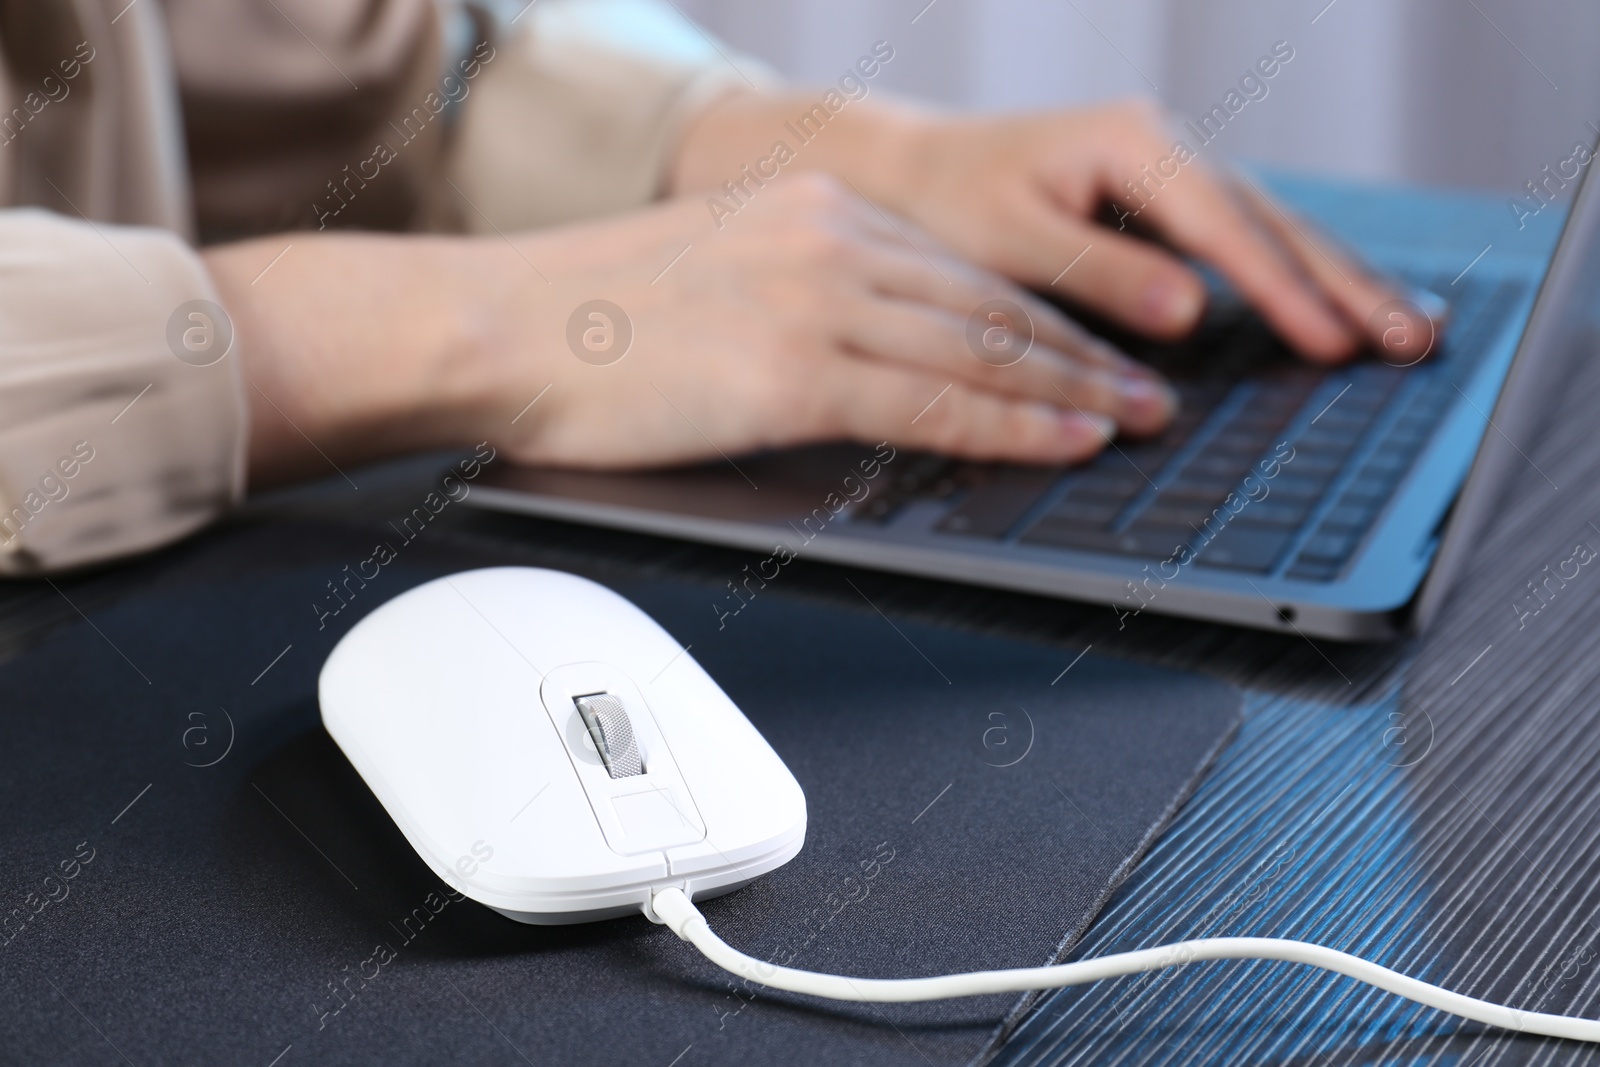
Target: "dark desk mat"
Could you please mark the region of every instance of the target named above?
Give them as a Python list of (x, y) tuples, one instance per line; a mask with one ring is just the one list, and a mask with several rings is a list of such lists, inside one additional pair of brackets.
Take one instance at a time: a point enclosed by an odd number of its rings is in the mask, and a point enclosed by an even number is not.
[[(314, 681), (326, 652), (360, 615), (424, 579), (474, 566), (537, 562), (538, 548), (417, 541), (320, 630), (313, 600), (372, 550), (373, 532), (274, 523), (216, 533), (133, 570), (61, 585), (89, 614), (0, 667), (0, 744), (7, 755), (0, 787), (0, 917), (0, 1061), (24, 1063), (354, 1063), (951, 1064), (979, 1059), (1032, 999), (1002, 996), (924, 1005), (844, 1005), (749, 988), (718, 971), (669, 933), (641, 918), (562, 928), (521, 927), (468, 901), (445, 903), (440, 884), (420, 863), (319, 725)], [(686, 643), (783, 756), (807, 792), (811, 823), (802, 855), (754, 885), (704, 907), (715, 930), (755, 956), (793, 955), (794, 965), (849, 974), (904, 976), (1047, 963), (1075, 940), (1231, 734), (1237, 717), (1237, 691), (1204, 677), (890, 619), (863, 601), (859, 611), (808, 603), (773, 582), (736, 616), (717, 617), (725, 588), (601, 574)]]

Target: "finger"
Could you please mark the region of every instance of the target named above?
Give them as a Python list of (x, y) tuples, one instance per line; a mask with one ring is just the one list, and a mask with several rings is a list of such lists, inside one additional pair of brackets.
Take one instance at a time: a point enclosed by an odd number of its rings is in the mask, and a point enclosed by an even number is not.
[(1091, 334), (1055, 308), (995, 274), (934, 250), (934, 256), (923, 256), (918, 249), (904, 242), (880, 244), (861, 258), (859, 275), (877, 293), (934, 307), (968, 318), (990, 301), (1006, 301), (1020, 309), (1035, 341), (1088, 365), (1118, 375), (1160, 383), (1160, 377), (1147, 366), (1126, 356), (1106, 341)]
[(835, 431), (866, 443), (886, 440), (900, 447), (923, 449), (974, 460), (1070, 465), (1090, 458), (1106, 446), (1117, 427), (1103, 416), (1066, 411), (1040, 401), (1006, 398), (916, 370), (865, 360), (836, 360), (831, 385), (834, 397)]
[[(841, 308), (844, 344), (861, 356), (936, 374), (978, 390), (1104, 414), (1126, 430), (1139, 435), (1157, 432), (1167, 424), (1176, 409), (1176, 395), (1167, 387), (1143, 375), (1128, 375), (1072, 357), (1043, 343), (1025, 321), (1020, 323), (1006, 310), (990, 310), (994, 324), (969, 325), (970, 320), (947, 309), (906, 301), (873, 296), (852, 300)], [(987, 344), (994, 333), (1004, 338), (993, 346)]]
[[(858, 196), (854, 221), (868, 238), (876, 238), (884, 257), (875, 261), (879, 271), (876, 281), (885, 293), (929, 303), (969, 315), (991, 300), (1006, 300), (1021, 307), (1035, 335), (1046, 344), (1088, 363), (1132, 379), (1143, 378), (1160, 386), (1174, 403), (1175, 398), (1157, 373), (1080, 327), (1055, 307), (1017, 287), (1002, 274), (973, 265), (953, 253), (911, 221), (889, 215), (864, 198)], [(1185, 330), (1203, 307), (1204, 289), (1190, 271), (1178, 265), (1178, 285), (1190, 280), (1195, 288), (1195, 302)], [(1034, 221), (1041, 225), (1051, 222), (1051, 216), (1042, 210)], [(927, 271), (920, 270), (905, 252), (920, 258)]]
[[(1222, 273), (1290, 345), (1309, 358), (1326, 363), (1350, 356), (1356, 348), (1361, 333), (1351, 327), (1307, 277), (1297, 259), (1243, 211), (1218, 180), (1200, 164), (1191, 162), (1180, 174), (1156, 187), (1145, 187), (1146, 199), (1117, 188), (1110, 172), (1104, 175), (1108, 191), (1142, 222), (1147, 223), (1181, 251), (1209, 263)], [(1130, 166), (1131, 161), (1124, 160), (1117, 166)]]
[(1125, 327), (1156, 338), (1175, 339), (1193, 330), (1205, 308), (1206, 290), (1199, 276), (1176, 257), (1149, 242), (1064, 215), (1047, 202), (1020, 206), (1016, 233), (1029, 235), (1026, 242), (1013, 242), (1002, 252), (1001, 271), (1038, 287), (1055, 291), (1103, 314)]
[(1442, 328), (1449, 307), (1438, 297), (1383, 278), (1323, 234), (1249, 184), (1241, 182), (1234, 189), (1263, 227), (1273, 233), (1282, 245), (1292, 253), (1305, 272), (1318, 284), (1332, 304), (1373, 344), (1381, 344), (1390, 320), (1376, 314), (1385, 305), (1400, 301), (1415, 307), (1432, 321), (1435, 330)]

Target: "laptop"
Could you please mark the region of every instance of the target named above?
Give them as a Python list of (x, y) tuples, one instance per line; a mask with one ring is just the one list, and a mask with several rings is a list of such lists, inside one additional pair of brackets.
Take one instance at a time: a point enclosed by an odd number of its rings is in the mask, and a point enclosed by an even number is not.
[(1600, 186), (1583, 181), (1550, 257), (1491, 257), (1470, 267), (1426, 248), (1364, 249), (1384, 269), (1448, 299), (1452, 317), (1421, 362), (1368, 358), (1330, 369), (1299, 362), (1246, 308), (1222, 296), (1192, 339), (1161, 345), (1093, 326), (1170, 377), (1183, 401), (1173, 424), (1155, 440), (1118, 439), (1091, 463), (1057, 468), (970, 462), (883, 446), (831, 445), (779, 451), (665, 471), (610, 473), (509, 467), (490, 472), (468, 500), (483, 507), (743, 548), (760, 555), (728, 581), (725, 611), (735, 612), (797, 557), (1105, 604), (1123, 629), (1150, 612), (1341, 640), (1379, 640), (1426, 627), (1510, 480), (1543, 477), (1527, 454), (1560, 383), (1597, 338), (1592, 309), (1600, 305)]

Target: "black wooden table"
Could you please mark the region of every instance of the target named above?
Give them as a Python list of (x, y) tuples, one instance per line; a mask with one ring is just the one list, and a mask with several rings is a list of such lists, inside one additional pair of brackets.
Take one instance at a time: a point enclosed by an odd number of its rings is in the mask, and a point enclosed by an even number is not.
[[(1460, 991), (1532, 1010), (1600, 1016), (1600, 846), (1594, 822), (1600, 803), (1600, 567), (1585, 566), (1532, 616), (1513, 606), (1579, 543), (1600, 547), (1600, 446), (1590, 409), (1600, 370), (1591, 365), (1569, 386), (1539, 441), (1516, 442), (1529, 456), (1431, 633), (1405, 642), (1349, 646), (1143, 615), (1123, 630), (1107, 608), (797, 562), (786, 571), (789, 591), (821, 599), (867, 597), (887, 614), (1057, 642), (1069, 656), (1085, 648), (1214, 674), (1235, 681), (1250, 693), (1244, 728), (1176, 822), (1111, 901), (1073, 955), (1079, 957), (1198, 936), (1273, 935), (1320, 941)], [(1471, 1064), (1600, 1062), (1600, 1050), (1479, 1027), (1323, 973), (1280, 963), (1208, 963), (1050, 995), (1016, 1031), (995, 1062), (1009, 1064), (1300, 1063)], [(750, 560), (739, 552), (453, 508), (445, 538), (538, 541), (545, 559), (719, 580)], [(1447, 227), (1463, 268), (1490, 244), (1484, 260), (1517, 247), (1514, 221), (1498, 200), (1337, 196), (1300, 189), (1300, 199), (1364, 239), (1396, 243)], [(251, 516), (377, 514), (412, 497), (418, 467), (404, 463), (366, 477), (358, 506), (342, 481), (254, 502)], [(33, 584), (0, 588), (0, 656), (13, 654), (53, 625), (95, 613), (97, 603)], [(115, 581), (95, 584), (96, 597), (116, 598)]]

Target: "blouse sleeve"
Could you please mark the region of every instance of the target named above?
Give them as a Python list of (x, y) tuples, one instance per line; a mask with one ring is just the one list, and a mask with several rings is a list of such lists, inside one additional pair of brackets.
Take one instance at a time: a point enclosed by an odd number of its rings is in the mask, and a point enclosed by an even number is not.
[(243, 492), (247, 407), (229, 325), (198, 257), (177, 235), (159, 229), (89, 223), (34, 209), (0, 210), (0, 575), (53, 571), (124, 555), (172, 541), (211, 521)]
[(667, 166), (687, 121), (722, 94), (762, 90), (778, 82), (770, 69), (714, 40), (667, 5), (647, 0), (537, 0), (499, 34), (464, 99), (448, 174), (468, 203), (461, 219), (470, 232), (495, 232), (551, 225), (644, 205), (660, 195)]
[[(186, 87), (201, 220), (215, 232), (254, 232), (262, 221), (231, 206), (269, 201), (306, 205), (297, 176), (328, 172), (320, 155), (298, 169), (274, 155), (240, 172), (204, 165), (212, 104), (223, 129), (240, 108), (260, 117), (307, 114), (329, 126), (318, 85), (339, 97), (356, 76), (382, 110), (420, 84), (449, 99), (450, 135), (437, 185), (466, 202), (457, 215), (472, 231), (535, 227), (639, 206), (659, 196), (665, 169), (686, 121), (719, 96), (774, 82), (765, 68), (718, 45), (666, 5), (644, 0), (543, 0), (523, 7), (472, 0), (385, 0), (381, 25), (357, 21), (367, 43), (335, 64), (315, 45), (298, 63), (225, 64), (201, 44), (234, 39), (207, 19), (174, 20), (179, 79)], [(22, 207), (0, 209), (0, 577), (86, 566), (169, 543), (215, 519), (244, 494), (248, 402), (228, 319), (198, 256), (161, 214), (89, 202), (89, 218), (158, 223), (167, 229), (95, 221)], [(122, 0), (96, 0), (104, 52), (150, 60), (97, 67), (157, 84), (166, 68), (156, 8), (141, 4), (128, 19), (112, 13)], [(469, 10), (485, 32), (452, 45), (437, 30)], [(111, 168), (94, 188), (133, 189), (140, 172)], [(113, 90), (91, 98), (102, 109), (145, 98)], [(351, 3), (310, 25), (340, 32)], [(143, 184), (178, 195), (183, 180), (170, 174)], [(437, 157), (408, 149), (419, 166)], [(289, 29), (267, 20), (288, 41)]]

